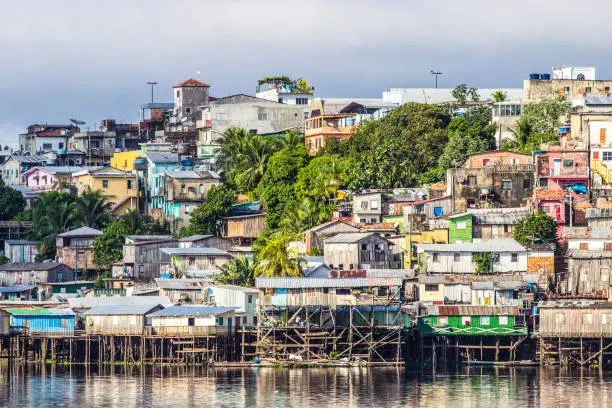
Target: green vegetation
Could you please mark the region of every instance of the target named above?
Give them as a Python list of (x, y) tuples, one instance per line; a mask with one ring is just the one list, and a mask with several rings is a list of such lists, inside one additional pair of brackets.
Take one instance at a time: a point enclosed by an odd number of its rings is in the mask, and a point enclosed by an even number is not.
[(181, 229), (178, 236), (182, 237), (199, 234), (206, 234), (221, 235), (223, 226), (223, 218), (228, 216), (231, 210), (232, 205), (236, 203), (236, 192), (226, 185), (219, 185), (211, 188), (207, 195), (207, 200), (194, 210), (190, 216), (190, 225)]
[(475, 265), (475, 274), (492, 273), (493, 260), (491, 252), (481, 252), (479, 253), (474, 253), (473, 258)]
[(502, 147), (505, 150), (513, 150), (525, 153), (531, 153), (539, 149), (542, 143), (558, 142), (558, 128), (562, 123), (562, 119), (569, 113), (570, 103), (563, 97), (559, 96), (550, 99), (546, 99), (536, 103), (532, 103), (523, 107), (522, 115), (512, 130), (513, 138), (504, 141)]
[(513, 231), (513, 236), (516, 241), (522, 244), (546, 242), (550, 242), (555, 241), (558, 224), (554, 219), (539, 209), (537, 212), (524, 219), (519, 220)]
[(507, 92), (506, 92), (502, 90), (498, 90), (492, 93), (492, 97), (494, 102), (502, 102), (506, 100), (507, 98)]
[(297, 277), (302, 276), (302, 272), (300, 264), (300, 259), (294, 251), (288, 248), (288, 238), (281, 235), (277, 235), (268, 239), (263, 247), (259, 252), (257, 256), (257, 264), (255, 268), (255, 272), (256, 276), (269, 277)]
[(25, 209), (26, 205), (26, 201), (25, 200), (20, 192), (10, 187), (4, 185), (4, 184), (0, 179), (0, 220), (3, 221), (11, 220)]
[(229, 261), (227, 265), (220, 267), (222, 272), (214, 277), (215, 281), (225, 284), (229, 284), (243, 286), (250, 286), (254, 285), (255, 277), (254, 263), (241, 256), (238, 256)]

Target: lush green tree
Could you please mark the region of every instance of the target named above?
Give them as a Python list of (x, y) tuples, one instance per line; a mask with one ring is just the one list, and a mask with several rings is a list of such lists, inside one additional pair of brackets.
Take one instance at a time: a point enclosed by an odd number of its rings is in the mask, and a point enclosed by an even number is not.
[(503, 149), (522, 151), (520, 152), (531, 153), (540, 148), (541, 143), (554, 142), (558, 140), (558, 129), (562, 122), (569, 112), (570, 104), (563, 96), (551, 98), (529, 104), (523, 107), (521, 118), (517, 122), (512, 132), (514, 137), (509, 140), (505, 140), (503, 144)]
[(289, 214), (296, 197), (294, 186), (299, 170), (306, 165), (308, 158), (307, 150), (304, 144), (291, 148), (289, 147), (274, 153), (270, 159), (265, 172), (259, 183), (255, 192), (264, 206), (266, 213), (266, 222), (267, 228), (274, 230), (280, 226), (282, 218), (287, 214)]
[(186, 236), (196, 234), (208, 234), (221, 235), (223, 228), (224, 218), (230, 214), (231, 208), (236, 202), (236, 192), (224, 184), (217, 186), (213, 186), (208, 193), (206, 200), (190, 214), (190, 226), (181, 230), (179, 236)]
[(297, 178), (295, 185), (295, 190), (299, 199), (310, 197), (316, 197), (324, 200), (328, 200), (335, 197), (338, 190), (348, 182), (348, 177), (347, 173), (348, 162), (344, 160), (339, 156), (334, 155), (318, 156), (311, 160), (308, 165), (300, 169)]
[(472, 87), (468, 89), (468, 94), (471, 100), (476, 102), (479, 101), (480, 97), (480, 96), (477, 89), (473, 87)]
[(451, 91), (451, 95), (452, 95), (454, 99), (460, 103), (464, 103), (467, 99), (468, 95), (468, 86), (465, 84), (459, 84)]
[(57, 235), (66, 232), (84, 225), (84, 221), (80, 218), (76, 209), (76, 203), (77, 197), (74, 195), (56, 191), (52, 191), (41, 195), (40, 199), (36, 206), (31, 212), (32, 228), (30, 234), (30, 238), (40, 242), (39, 247), (39, 260), (52, 259), (55, 257), (56, 247), (55, 243)]
[(493, 95), (491, 95), (495, 103), (496, 102), (502, 102), (506, 100), (507, 96), (507, 92), (506, 92), (502, 90), (496, 90), (496, 91), (491, 94)]
[(302, 276), (302, 272), (300, 264), (300, 258), (294, 251), (288, 248), (288, 238), (281, 235), (277, 235), (269, 238), (261, 250), (257, 253), (257, 264), (255, 268), (255, 275), (263, 277), (297, 277)]
[(495, 127), (491, 122), (491, 108), (486, 106), (481, 106), (467, 110), (464, 116), (453, 118), (448, 127), (448, 132), (449, 138), (448, 143), (444, 148), (443, 152), (438, 161), (438, 166), (442, 176), (450, 168), (461, 166), (470, 155), (481, 152), (491, 150), (495, 148), (495, 142), (494, 137)]
[(554, 241), (556, 239), (556, 235), (558, 224), (554, 219), (541, 210), (539, 210), (527, 218), (520, 219), (513, 231), (513, 236), (515, 240), (522, 244)]
[(92, 228), (101, 229), (112, 220), (112, 203), (109, 203), (100, 190), (92, 190), (88, 187), (75, 201), (75, 206), (77, 215), (82, 221), (84, 225)]
[(5, 221), (11, 220), (20, 213), (23, 212), (26, 206), (26, 202), (22, 194), (18, 191), (1, 183), (0, 186), (0, 220)]
[(92, 245), (94, 251), (93, 262), (103, 269), (110, 269), (112, 264), (122, 259), (123, 253), (123, 246), (126, 236), (135, 232), (128, 229), (125, 220), (121, 219), (116, 219), (105, 227), (102, 234), (95, 239)]
[(10, 261), (8, 257), (4, 255), (0, 255), (0, 265), (3, 265), (9, 263)]
[(214, 280), (221, 283), (243, 286), (250, 286), (254, 285), (255, 279), (255, 270), (253, 262), (242, 256), (237, 256), (229, 261), (227, 265), (220, 267), (221, 273), (215, 276)]
[(365, 188), (383, 188), (412, 187), (420, 184), (421, 176), (437, 166), (437, 161), (448, 139), (446, 128), (450, 121), (450, 117), (440, 106), (425, 104), (409, 103), (395, 109), (383, 118), (363, 124), (347, 142), (347, 153), (350, 167), (348, 187), (353, 190), (361, 190)]

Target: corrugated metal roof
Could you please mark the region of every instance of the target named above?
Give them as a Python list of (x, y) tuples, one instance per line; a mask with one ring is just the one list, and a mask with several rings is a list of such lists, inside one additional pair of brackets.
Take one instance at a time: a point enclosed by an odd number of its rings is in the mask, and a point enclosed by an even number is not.
[(373, 232), (368, 233), (342, 233), (335, 235), (335, 236), (324, 241), (325, 244), (330, 243), (355, 243), (360, 241), (365, 238), (375, 235), (383, 239), (385, 239), (378, 234)]
[(598, 227), (594, 228), (588, 227), (565, 227), (562, 233), (562, 237), (568, 239), (603, 239), (612, 238), (612, 227)]
[(161, 251), (169, 255), (183, 256), (196, 255), (205, 255), (216, 256), (229, 256), (228, 252), (217, 248), (205, 247), (192, 247), (190, 248), (160, 248), (160, 252)]
[(4, 310), (10, 314), (16, 316), (74, 316), (75, 314), (71, 309), (67, 308), (47, 308), (34, 307), (30, 308), (8, 308)]
[(44, 262), (42, 263), (22, 263), (8, 264), (0, 265), (0, 271), (44, 271), (49, 270), (62, 265), (66, 266), (60, 263), (54, 262)]
[(532, 211), (531, 207), (519, 207), (515, 208), (504, 208), (482, 209), (468, 209), (468, 213), (471, 213), (473, 217), (473, 223), (478, 224), (496, 225), (509, 224), (516, 224), (518, 221), (531, 215)]
[(588, 105), (612, 105), (612, 97), (602, 96), (588, 96), (586, 97), (585, 98), (585, 104)]
[(445, 283), (445, 280), (443, 276), (435, 275), (419, 275), (418, 278), (418, 282), (421, 284), (436, 284)]
[(586, 211), (586, 217), (587, 219), (598, 218), (612, 218), (612, 208), (587, 208)]
[(156, 278), (155, 281), (157, 285), (160, 289), (167, 289), (194, 290), (208, 287), (212, 285), (213, 281), (209, 279), (174, 279)]
[(472, 282), (471, 287), (474, 290), (493, 290), (494, 288), (494, 282), (492, 281), (484, 281), (480, 282)]
[(472, 243), (440, 244), (417, 244), (419, 251), (438, 252), (491, 252), (495, 253), (502, 252), (525, 252), (526, 250), (523, 246), (513, 239), (493, 239), (480, 242)]
[(102, 235), (102, 231), (93, 228), (87, 227), (82, 227), (57, 235), (59, 237), (76, 237), (97, 236)]
[(172, 305), (172, 301), (166, 296), (120, 296), (97, 297), (83, 297), (71, 299), (68, 299), (69, 306), (74, 309), (87, 309), (102, 305), (142, 305), (159, 304), (163, 306)]
[(538, 303), (538, 308), (542, 309), (543, 308), (597, 308), (612, 309), (612, 302), (605, 301), (583, 300), (554, 300), (552, 301), (544, 301)]
[(161, 305), (157, 303), (148, 303), (150, 304), (128, 305), (103, 305), (95, 306), (85, 313), (85, 315), (144, 315), (148, 313)]
[(226, 284), (219, 284), (215, 285), (209, 287), (212, 289), (220, 288), (222, 289), (231, 290), (246, 293), (258, 293), (260, 292), (256, 289), (252, 288)]
[(179, 242), (190, 242), (207, 239), (214, 236), (211, 234), (208, 235), (194, 235), (182, 238), (179, 239)]
[(40, 163), (46, 162), (49, 158), (45, 156), (12, 156), (10, 157), (22, 163), (27, 163), (31, 164)]
[(167, 316), (169, 317), (174, 316), (214, 316), (226, 313), (238, 309), (235, 307), (217, 307), (195, 306), (191, 306), (181, 305), (179, 306), (173, 306), (156, 312), (151, 314), (152, 317)]
[(29, 285), (14, 285), (16, 286), (0, 287), (0, 293), (16, 293), (23, 292), (35, 289), (36, 287), (37, 286)]
[(178, 154), (169, 152), (147, 152), (144, 153), (149, 160), (154, 163), (176, 163), (178, 166)]
[(50, 174), (70, 174), (83, 171), (86, 169), (80, 166), (38, 166), (28, 170), (27, 172), (24, 172), (24, 175), (34, 172), (36, 170), (40, 170)]
[(260, 277), (256, 279), (255, 286), (259, 288), (340, 288), (363, 287), (396, 286), (401, 286), (403, 281), (401, 278), (298, 278), (272, 278)]
[(29, 245), (35, 244), (39, 243), (35, 241), (19, 240), (5, 240), (5, 244), (6, 243), (10, 245)]
[(167, 171), (166, 174), (168, 176), (177, 179), (219, 179), (220, 177), (216, 172), (210, 171), (205, 171), (183, 170), (175, 170), (173, 171)]
[(464, 305), (445, 305), (443, 306), (437, 306), (437, 314), (444, 316), (460, 316), (479, 315), (483, 316), (502, 315), (510, 315), (514, 316), (519, 315), (519, 310), (518, 306), (486, 306)]

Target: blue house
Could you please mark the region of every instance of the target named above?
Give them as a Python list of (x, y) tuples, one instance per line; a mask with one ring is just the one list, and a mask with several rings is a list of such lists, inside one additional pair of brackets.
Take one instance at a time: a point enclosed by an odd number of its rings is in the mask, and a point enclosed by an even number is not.
[(148, 191), (148, 198), (150, 209), (160, 209), (160, 212), (164, 210), (164, 196), (165, 174), (168, 171), (172, 171), (179, 168), (179, 155), (175, 152), (155, 150), (148, 148), (144, 145), (141, 145), (141, 156), (147, 160), (146, 188)]
[(75, 314), (71, 309), (65, 308), (47, 308), (34, 307), (30, 308), (8, 308), (4, 311), (10, 315), (10, 328), (12, 333), (21, 333), (38, 334), (54, 336), (68, 336), (74, 334), (75, 322)]

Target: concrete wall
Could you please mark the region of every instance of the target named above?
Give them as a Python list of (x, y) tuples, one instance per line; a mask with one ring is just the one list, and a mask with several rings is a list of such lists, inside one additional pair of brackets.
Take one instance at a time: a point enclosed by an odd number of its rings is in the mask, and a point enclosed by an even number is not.
[(213, 105), (211, 107), (213, 135), (216, 132), (221, 133), (231, 127), (238, 127), (261, 134), (274, 133), (288, 129), (292, 129), (301, 130), (304, 119), (304, 106), (273, 103), (263, 101), (245, 103)]
[[(523, 99), (542, 99), (560, 95), (565, 96), (570, 100), (583, 98), (585, 96), (608, 96), (612, 87), (612, 81), (608, 80), (580, 80), (562, 79), (540, 80), (524, 80), (523, 91)], [(587, 88), (590, 88), (590, 92), (587, 92)]]
[(354, 195), (353, 200), (353, 223), (379, 223), (382, 219), (382, 193), (373, 193), (371, 194), (362, 194)]

